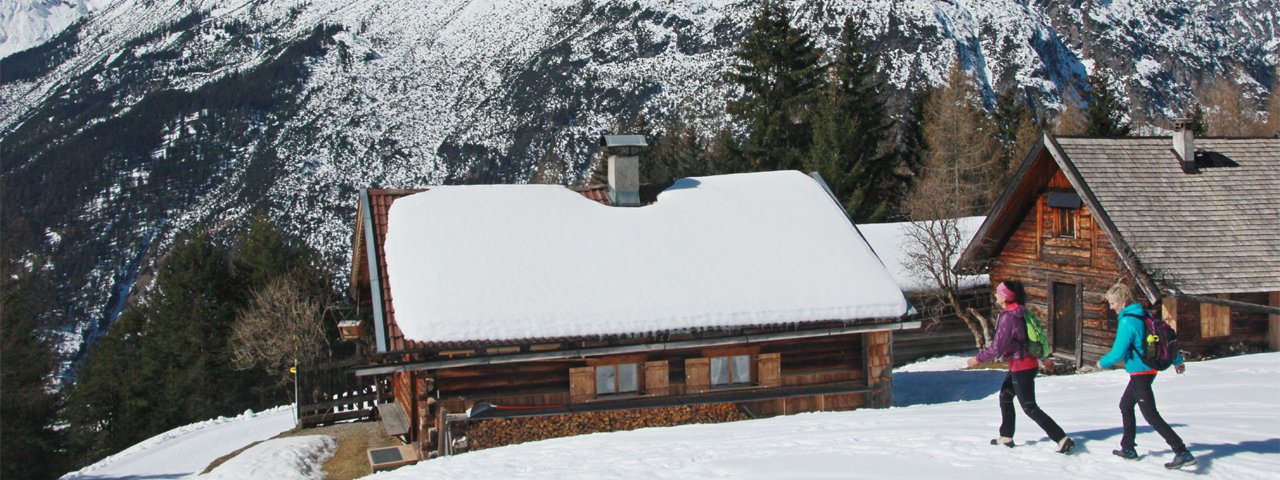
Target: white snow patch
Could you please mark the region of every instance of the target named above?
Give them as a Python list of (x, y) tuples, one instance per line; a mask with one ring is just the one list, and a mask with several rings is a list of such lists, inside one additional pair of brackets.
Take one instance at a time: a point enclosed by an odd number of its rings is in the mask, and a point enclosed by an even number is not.
[(224, 417), (179, 427), (151, 438), (75, 472), (62, 476), (63, 480), (121, 478), (145, 478), (150, 480), (183, 478), (200, 472), (215, 460), (257, 441), (265, 440), (294, 427), (294, 411), (292, 406), (283, 406), (261, 412), (248, 412), (233, 418)]
[(325, 435), (306, 436), (279, 438), (266, 441), (252, 447), (230, 459), (207, 474), (201, 475), (195, 478), (212, 480), (263, 479), (286, 480), (321, 480), (325, 478), (325, 473), (322, 467), (325, 461), (332, 456), (338, 444), (333, 437)]
[(602, 335), (831, 320), (899, 317), (907, 310), (901, 291), (838, 206), (815, 180), (794, 170), (683, 179), (659, 195), (656, 204), (635, 208), (605, 207), (559, 185), (445, 186), (399, 199), (391, 206), (385, 249), (397, 323), (408, 339), (433, 342)]

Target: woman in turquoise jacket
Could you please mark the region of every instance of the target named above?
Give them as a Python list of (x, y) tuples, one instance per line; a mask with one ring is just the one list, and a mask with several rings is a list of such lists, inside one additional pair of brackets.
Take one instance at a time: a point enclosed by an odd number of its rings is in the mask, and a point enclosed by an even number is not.
[[(1122, 396), (1120, 404), (1123, 426), (1120, 449), (1112, 451), (1115, 455), (1132, 460), (1140, 458), (1135, 449), (1136, 420), (1133, 407), (1138, 406), (1148, 424), (1163, 437), (1175, 453), (1174, 460), (1164, 465), (1170, 469), (1193, 465), (1197, 462), (1182, 440), (1161, 416), (1157, 409), (1152, 386), (1158, 371), (1145, 364), (1142, 359), (1146, 311), (1138, 304), (1133, 302), (1131, 290), (1120, 282), (1108, 289), (1105, 296), (1112, 310), (1117, 313), (1118, 321), (1115, 341), (1110, 351), (1099, 360), (1098, 367), (1108, 368), (1122, 361), (1131, 378)], [(1186, 370), (1180, 353), (1173, 362), (1176, 373), (1181, 374)]]

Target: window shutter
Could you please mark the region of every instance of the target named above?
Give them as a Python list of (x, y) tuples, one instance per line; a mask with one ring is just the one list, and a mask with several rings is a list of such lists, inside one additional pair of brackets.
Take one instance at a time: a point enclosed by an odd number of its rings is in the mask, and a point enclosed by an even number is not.
[(782, 385), (780, 373), (780, 353), (759, 354), (757, 362), (758, 364), (759, 385), (766, 387), (777, 387)]
[(710, 358), (692, 358), (685, 360), (685, 364), (686, 384), (688, 393), (695, 393), (709, 390), (710, 384)]
[(644, 363), (644, 379), (643, 388), (646, 394), (657, 396), (663, 396), (669, 394), (669, 369), (667, 361), (654, 361)]
[(578, 403), (590, 400), (595, 397), (595, 367), (570, 368), (570, 403)]
[(1206, 303), (1200, 304), (1201, 320), (1201, 337), (1206, 339), (1226, 336), (1230, 336), (1230, 311), (1229, 307)]

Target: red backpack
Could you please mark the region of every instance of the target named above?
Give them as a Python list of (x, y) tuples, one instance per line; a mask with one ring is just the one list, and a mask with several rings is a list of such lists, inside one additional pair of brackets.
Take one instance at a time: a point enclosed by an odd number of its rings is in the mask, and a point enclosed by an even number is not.
[(1176, 331), (1166, 322), (1161, 318), (1155, 316), (1148, 312), (1143, 319), (1144, 333), (1143, 343), (1144, 349), (1139, 353), (1143, 363), (1152, 368), (1161, 371), (1165, 370), (1172, 364), (1179, 354), (1179, 346)]

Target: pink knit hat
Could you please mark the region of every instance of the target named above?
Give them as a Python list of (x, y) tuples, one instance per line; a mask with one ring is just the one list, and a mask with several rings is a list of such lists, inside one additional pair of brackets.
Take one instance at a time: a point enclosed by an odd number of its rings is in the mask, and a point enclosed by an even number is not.
[(1014, 293), (1002, 281), (996, 288), (996, 294), (1000, 297), (1007, 303), (1014, 302), (1016, 298)]

